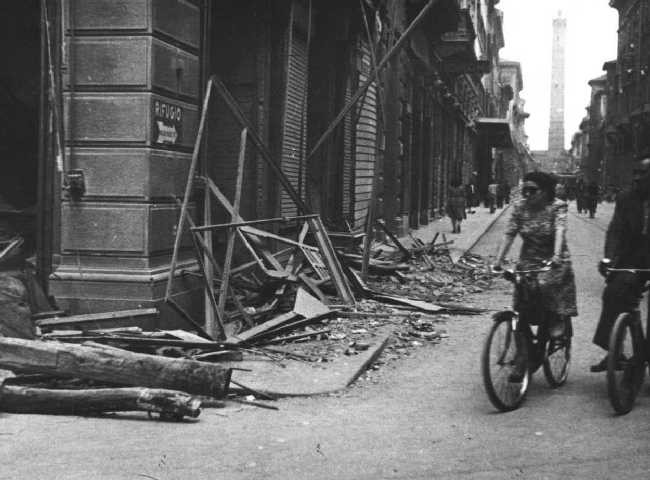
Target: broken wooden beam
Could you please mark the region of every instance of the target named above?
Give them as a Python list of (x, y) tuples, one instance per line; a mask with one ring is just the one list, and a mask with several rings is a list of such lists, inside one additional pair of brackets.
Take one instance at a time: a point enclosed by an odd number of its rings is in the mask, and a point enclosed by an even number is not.
[(159, 312), (157, 308), (145, 308), (139, 309), (127, 310), (99, 313), (75, 315), (64, 317), (47, 318), (35, 320), (35, 324), (43, 330), (47, 330), (64, 326), (86, 327), (86, 329), (99, 328), (104, 328), (100, 324), (112, 323), (116, 324), (111, 327), (118, 326), (117, 324), (133, 320), (158, 316)]
[[(368, 266), (368, 272), (380, 275), (391, 275), (398, 271), (409, 271), (411, 267), (407, 264), (373, 259), (370, 259)], [(339, 252), (340, 257), (344, 262), (353, 267), (358, 269), (361, 268), (362, 262), (362, 256), (355, 254), (343, 253)]]
[(244, 343), (249, 341), (255, 337), (284, 324), (299, 317), (295, 312), (291, 311), (280, 315), (279, 316), (265, 322), (245, 331), (239, 333), (227, 339), (227, 342), (236, 344)]
[(190, 341), (179, 339), (157, 338), (142, 336), (116, 335), (88, 334), (68, 334), (71, 332), (64, 332), (60, 335), (55, 332), (43, 337), (49, 340), (57, 340), (61, 342), (72, 343), (76, 343), (95, 342), (101, 344), (106, 343), (120, 345), (125, 349), (134, 348), (142, 348), (177, 347), (187, 349), (198, 349), (206, 351), (220, 351), (236, 347), (226, 342), (207, 342)]
[(71, 377), (89, 379), (119, 385), (171, 389), (199, 395), (222, 397), (226, 395), (232, 370), (211, 363), (130, 352), (113, 349), (94, 348), (67, 343), (25, 340), (9, 338), (0, 338), (0, 368), (7, 369), (17, 373), (44, 373), (62, 377)]
[(56, 414), (86, 415), (110, 412), (133, 411), (159, 412), (162, 418), (171, 418), (179, 420), (185, 417), (195, 418), (199, 416), (201, 404), (200, 400), (183, 392), (164, 389), (136, 388), (105, 388), (76, 390), (37, 388), (15, 385), (5, 385), (0, 388), (0, 411), (15, 413)]
[(286, 342), (292, 342), (297, 340), (301, 340), (307, 338), (331, 333), (331, 329), (327, 328), (325, 329), (317, 330), (281, 337), (275, 338), (265, 341), (264, 344), (268, 345)]
[(397, 237), (387, 226), (383, 220), (377, 219), (374, 223), (379, 226), (393, 242), (394, 244), (403, 255), (403, 258), (406, 260), (411, 258), (412, 256), (411, 252), (403, 245)]

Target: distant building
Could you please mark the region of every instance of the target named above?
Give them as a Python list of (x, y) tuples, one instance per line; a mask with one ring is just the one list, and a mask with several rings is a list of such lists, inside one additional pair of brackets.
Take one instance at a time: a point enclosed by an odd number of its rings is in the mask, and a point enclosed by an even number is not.
[(605, 123), (607, 112), (607, 100), (608, 96), (607, 87), (607, 76), (603, 75), (588, 82), (591, 87), (591, 91), (590, 104), (588, 108), (587, 124), (588, 134), (588, 151), (586, 156), (580, 165), (580, 169), (586, 181), (591, 182), (601, 183), (603, 170), (602, 167), (605, 155)]
[(512, 185), (516, 185), (525, 174), (535, 168), (532, 155), (528, 145), (528, 137), (525, 130), (525, 121), (530, 115), (525, 109), (525, 100), (520, 96), (520, 92), (523, 88), (523, 81), (521, 63), (513, 61), (503, 60), (499, 62), (499, 82), (501, 86), (501, 92), (499, 109), (501, 116), (505, 117), (509, 125), (513, 144), (512, 148), (502, 148), (498, 149), (495, 161), (494, 176), (496, 181)]
[[(581, 165), (586, 164), (589, 154), (590, 135), (589, 122), (589, 114), (587, 114), (582, 120), (579, 127), (579, 131), (572, 136), (571, 147), (569, 153), (571, 161), (571, 172), (581, 173)], [(587, 107), (587, 112), (590, 112)]]
[(603, 67), (606, 72), (606, 88), (608, 93), (604, 129), (604, 157), (601, 175), (603, 186), (626, 187), (631, 182), (632, 160), (650, 153), (650, 8), (647, 1), (629, 0), (611, 0), (609, 5), (619, 11), (618, 38), (618, 51), (616, 60), (606, 62)]

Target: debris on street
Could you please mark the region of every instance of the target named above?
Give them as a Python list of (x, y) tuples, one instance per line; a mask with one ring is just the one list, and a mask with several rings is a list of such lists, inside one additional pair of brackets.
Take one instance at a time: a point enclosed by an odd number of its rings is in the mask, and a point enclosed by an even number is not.
[[(447, 336), (443, 326), (452, 316), (476, 314), (483, 311), (463, 302), (468, 296), (489, 287), (491, 279), (481, 258), (468, 256), (454, 265), (448, 255), (449, 240), (436, 236), (428, 245), (413, 236), (406, 243), (389, 234), (390, 244), (377, 242), (372, 245), (367, 281), (361, 279), (362, 252), (358, 242), (340, 242), (335, 250), (317, 216), (296, 219), (304, 222), (295, 239), (259, 230), (240, 219), (237, 224), (227, 224), (254, 257), (253, 262), (233, 263), (229, 275), (229, 288), (222, 288), (223, 278), (204, 279), (211, 287), (215, 308), (222, 306), (223, 338), (216, 338), (193, 320), (184, 329), (162, 330), (147, 328), (160, 315), (157, 308), (148, 308), (69, 316), (52, 306), (48, 311), (22, 315), (19, 327), (4, 331), (6, 337), (0, 337), (0, 367), (7, 370), (0, 388), (0, 411), (83, 415), (134, 410), (159, 413), (161, 419), (197, 418), (201, 405), (222, 406), (229, 401), (271, 409), (277, 408), (256, 400), (275, 400), (230, 379), (236, 363), (248, 358), (264, 358), (280, 364), (289, 361), (325, 364), (369, 350), (381, 334), (393, 334), (380, 360), (368, 367), (374, 370), (386, 362), (409, 354), (410, 350), (437, 343)], [(7, 276), (5, 292), (23, 285)], [(10, 297), (25, 302), (26, 288)], [(197, 259), (206, 256), (206, 251), (195, 242)], [(221, 267), (210, 253), (208, 257), (218, 271)], [(195, 238), (205, 229), (194, 226)], [(17, 307), (7, 300), (2, 308)], [(314, 227), (321, 235), (309, 235)]]

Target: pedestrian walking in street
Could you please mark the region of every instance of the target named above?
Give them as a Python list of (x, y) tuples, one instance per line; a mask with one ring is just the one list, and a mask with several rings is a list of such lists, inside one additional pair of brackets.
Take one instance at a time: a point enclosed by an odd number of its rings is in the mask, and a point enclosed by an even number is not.
[(507, 180), (503, 185), (504, 194), (504, 198), (505, 204), (509, 204), (510, 202), (511, 188), (511, 186)]
[(578, 209), (578, 213), (582, 213), (585, 208), (584, 204), (586, 187), (584, 182), (580, 177), (576, 183), (576, 208)]
[[(565, 318), (577, 316), (576, 286), (566, 236), (568, 222), (567, 217), (568, 207), (566, 202), (555, 198), (555, 177), (547, 173), (535, 171), (525, 175), (522, 191), (522, 199), (514, 203), (503, 240), (495, 262), (495, 267), (500, 267), (516, 236), (519, 235), (523, 239), (517, 269), (534, 269), (550, 259), (552, 263), (552, 269), (539, 277), (540, 290), (538, 294), (542, 297), (538, 300), (546, 312), (550, 323), (548, 329), (553, 341), (558, 342), (571, 332), (564, 332)], [(524, 374), (525, 370), (523, 359), (518, 359), (515, 379)], [(521, 310), (520, 299), (514, 297), (514, 303)]]
[(500, 209), (503, 208), (504, 196), (504, 187), (502, 183), (498, 183), (497, 185), (496, 204), (496, 208)]
[(465, 187), (465, 193), (467, 213), (473, 214), (476, 211), (472, 208), (475, 206), (476, 192), (476, 188), (474, 184), (470, 182)]
[(496, 208), (497, 197), (498, 191), (498, 183), (492, 183), (488, 185), (488, 193), (487, 200), (488, 206), (490, 213), (494, 213)]
[(446, 212), (451, 220), (452, 226), (452, 233), (460, 233), (462, 220), (466, 218), (466, 195), (461, 183), (458, 179), (454, 179), (450, 184), (446, 206)]
[[(617, 272), (608, 274), (605, 267), (618, 268), (650, 268), (650, 156), (638, 162), (633, 171), (633, 187), (617, 196), (614, 213), (607, 230), (605, 244), (605, 257), (600, 263), (599, 272), (606, 277), (606, 285), (603, 292), (601, 315), (592, 342), (607, 352), (611, 330), (619, 314), (633, 310), (638, 306), (647, 277), (629, 272)], [(589, 368), (593, 372), (601, 372), (607, 370), (607, 354), (603, 359)]]

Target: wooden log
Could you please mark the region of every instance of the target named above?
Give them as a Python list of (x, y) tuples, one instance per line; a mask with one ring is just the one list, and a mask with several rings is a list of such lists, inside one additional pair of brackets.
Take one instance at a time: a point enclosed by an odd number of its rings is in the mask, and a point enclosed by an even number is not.
[(184, 416), (195, 418), (199, 416), (201, 403), (199, 399), (179, 391), (160, 389), (138, 388), (109, 388), (76, 390), (36, 388), (25, 386), (5, 385), (0, 390), (0, 411), (15, 413), (56, 414), (66, 414), (79, 415), (96, 414), (104, 412), (137, 411), (158, 412), (162, 416), (181, 420)]
[(11, 370), (17, 373), (45, 373), (57, 376), (82, 378), (120, 385), (172, 389), (194, 394), (221, 397), (226, 396), (231, 374), (231, 370), (212, 363), (142, 354), (125, 351), (88, 347), (67, 343), (36, 341), (7, 338), (0, 338), (0, 368)]

